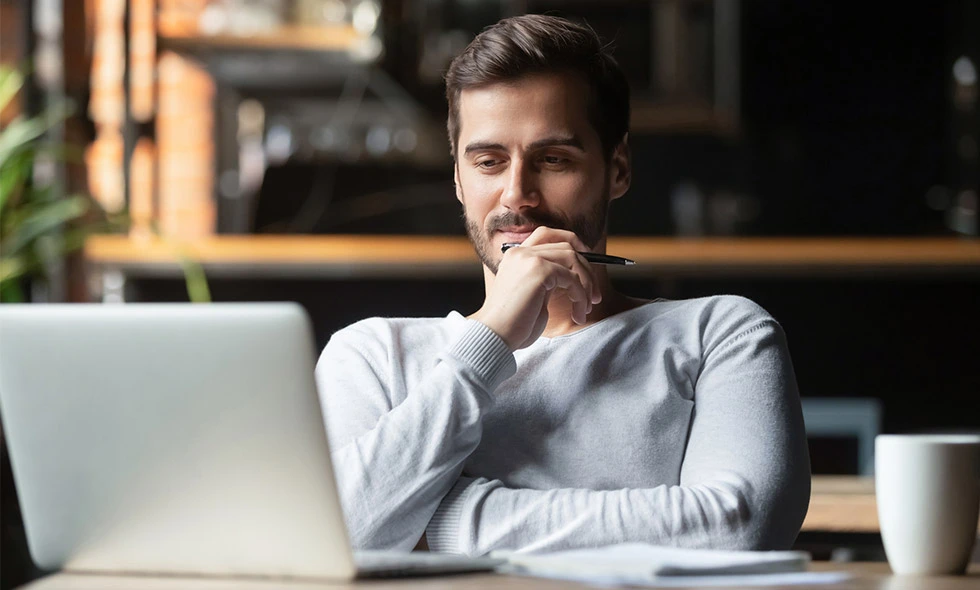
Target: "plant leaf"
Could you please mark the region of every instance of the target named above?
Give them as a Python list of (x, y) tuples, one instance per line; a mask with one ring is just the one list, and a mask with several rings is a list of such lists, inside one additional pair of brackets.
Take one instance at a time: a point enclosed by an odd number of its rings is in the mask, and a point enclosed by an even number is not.
[(30, 265), (24, 256), (13, 256), (0, 259), (0, 283), (15, 279), (26, 273), (29, 269)]
[(51, 231), (57, 230), (62, 224), (75, 219), (85, 214), (89, 209), (89, 201), (84, 197), (76, 196), (45, 204), (32, 210), (30, 214), (14, 227), (14, 233), (6, 236), (0, 244), (0, 254), (7, 256), (15, 253), (27, 246), (37, 238)]
[(0, 221), (0, 242), (6, 241), (9, 234), (15, 233), (26, 220), (45, 208), (59, 199), (54, 186), (38, 187), (34, 185), (27, 185), (20, 201), (8, 207), (3, 217)]
[(17, 281), (0, 281), (0, 303), (23, 303), (25, 300), (21, 287)]
[(5, 165), (0, 168), (0, 213), (4, 212), (8, 206), (12, 208), (16, 206), (18, 201), (16, 197), (20, 195), (32, 173), (34, 152), (34, 148), (27, 148), (9, 159)]
[(71, 104), (67, 101), (51, 106), (45, 114), (29, 118), (22, 116), (15, 117), (0, 133), (0, 167), (2, 167), (11, 156), (26, 148), (50, 129), (66, 118), (73, 110)]
[(22, 116), (16, 116), (0, 134), (0, 166), (4, 166), (9, 158), (20, 150), (25, 149), (34, 141), (41, 136), (52, 126), (47, 119), (42, 117), (26, 118)]
[(177, 259), (184, 275), (186, 288), (190, 303), (207, 303), (211, 302), (211, 296), (207, 280), (202, 265), (195, 260), (178, 253)]
[(6, 108), (18, 91), (23, 87), (24, 81), (24, 77), (17, 69), (6, 66), (0, 66), (0, 111)]
[[(0, 259), (0, 284), (7, 281), (16, 279), (24, 275), (30, 274), (42, 267), (42, 262), (36, 252), (29, 251), (9, 256), (5, 255)], [(70, 254), (82, 248), (90, 234), (98, 230), (98, 226), (90, 227), (69, 229), (61, 235), (59, 253), (62, 256)]]

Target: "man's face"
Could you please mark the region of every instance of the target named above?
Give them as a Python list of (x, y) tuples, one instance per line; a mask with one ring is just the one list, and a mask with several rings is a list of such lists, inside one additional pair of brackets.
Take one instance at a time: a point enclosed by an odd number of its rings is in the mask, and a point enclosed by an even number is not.
[(570, 230), (592, 249), (605, 235), (608, 202), (626, 191), (617, 184), (615, 195), (610, 192), (611, 175), (603, 157), (601, 142), (587, 117), (588, 89), (584, 83), (570, 75), (544, 74), (462, 91), (459, 103), (460, 130), (457, 146), (456, 185), (458, 198), (463, 205), (467, 231), (484, 265), (495, 274), (502, 254), (500, 248), (505, 242), (523, 242), (538, 225)]

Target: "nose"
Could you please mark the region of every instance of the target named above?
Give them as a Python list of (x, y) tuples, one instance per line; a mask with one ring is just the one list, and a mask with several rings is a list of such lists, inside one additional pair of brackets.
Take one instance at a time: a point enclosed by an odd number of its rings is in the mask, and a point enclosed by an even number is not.
[(521, 160), (514, 159), (510, 165), (504, 178), (506, 184), (503, 188), (503, 192), (501, 196), (501, 204), (509, 209), (518, 211), (525, 208), (538, 206), (540, 194), (536, 184), (532, 168)]

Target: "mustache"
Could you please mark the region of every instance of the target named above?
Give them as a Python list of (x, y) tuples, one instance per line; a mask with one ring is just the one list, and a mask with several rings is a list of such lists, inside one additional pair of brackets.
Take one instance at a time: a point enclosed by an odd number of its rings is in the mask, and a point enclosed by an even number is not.
[(487, 224), (487, 228), (488, 233), (492, 233), (506, 227), (532, 225), (549, 227), (554, 229), (569, 230), (568, 223), (562, 218), (538, 211), (520, 214), (513, 212), (507, 212), (499, 215), (489, 220)]

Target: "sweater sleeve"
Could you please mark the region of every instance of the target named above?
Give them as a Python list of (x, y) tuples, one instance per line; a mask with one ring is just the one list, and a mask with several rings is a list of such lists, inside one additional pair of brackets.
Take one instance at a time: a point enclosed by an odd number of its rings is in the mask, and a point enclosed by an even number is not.
[(750, 549), (788, 549), (798, 533), (809, 502), (809, 459), (796, 382), (781, 327), (771, 320), (752, 325), (706, 353), (695, 388), (695, 407), (678, 485), (614, 490), (562, 489), (547, 490), (509, 489), (497, 480), (461, 478), (443, 501), (429, 524), (427, 538), (432, 550), (479, 555), (495, 550), (544, 551), (634, 542), (697, 548)]
[[(331, 457), (351, 542), (355, 549), (413, 549), (435, 509), (460, 475), (462, 464), (481, 440), (481, 413), (491, 404), (491, 392), (516, 370), (513, 356), (496, 334), (478, 322), (468, 321), (464, 330), (445, 349), (436, 355), (424, 375), (406, 375), (383, 332), (356, 325), (338, 332), (329, 340), (316, 366), (316, 378), (332, 453)], [(391, 387), (404, 387), (406, 394), (403, 400), (392, 408)]]

